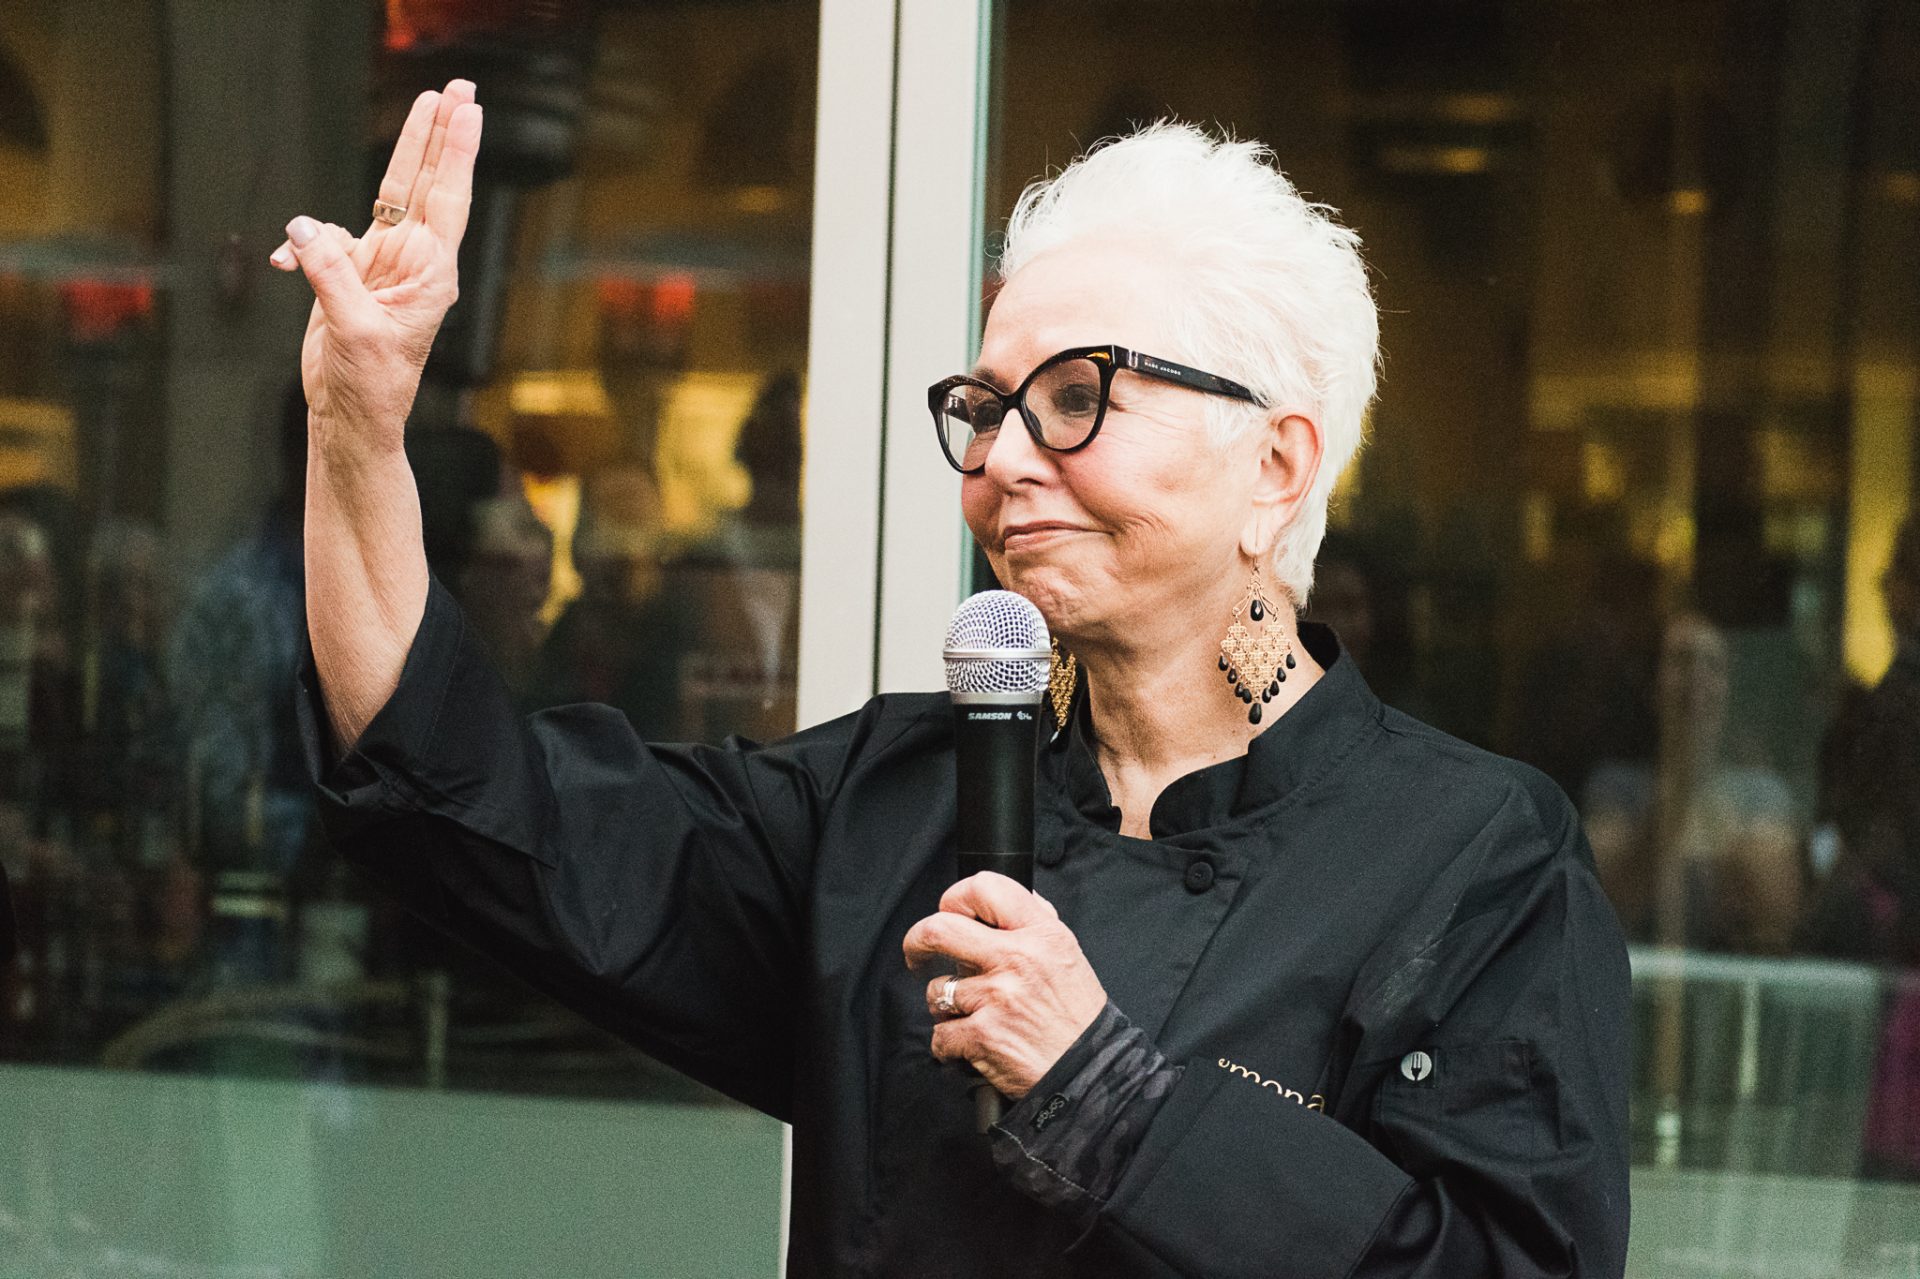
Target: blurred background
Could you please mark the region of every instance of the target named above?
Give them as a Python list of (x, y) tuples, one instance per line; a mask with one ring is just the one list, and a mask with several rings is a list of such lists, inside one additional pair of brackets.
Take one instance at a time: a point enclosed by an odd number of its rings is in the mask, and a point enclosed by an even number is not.
[(1920, 523), (1914, 523), (1920, 350), (1920, 0), (1197, 0), (1174, 11), (1142, 0), (11, 0), (0, 12), (0, 849), (21, 914), (22, 955), (0, 974), (0, 1275), (527, 1274), (772, 1274), (779, 1263), (780, 1129), (695, 1087), (395, 914), (340, 868), (314, 830), (290, 716), (302, 624), (300, 505), (306, 422), (294, 377), (308, 294), (264, 261), (295, 211), (358, 226), (408, 102), (456, 73), (476, 79), (488, 119), (459, 304), (436, 348), (410, 434), (433, 569), (466, 606), (525, 706), (609, 701), (652, 739), (774, 738), (887, 687), (938, 686), (927, 659), (952, 603), (990, 578), (968, 547), (918, 389), (969, 362), (998, 231), (1020, 188), (1099, 138), (1170, 113), (1269, 142), (1297, 183), (1362, 231), (1384, 313), (1385, 382), (1364, 449), (1337, 498), (1309, 615), (1332, 623), (1383, 698), (1442, 729), (1544, 768), (1576, 800), (1635, 956), (1635, 1276), (1920, 1276)]

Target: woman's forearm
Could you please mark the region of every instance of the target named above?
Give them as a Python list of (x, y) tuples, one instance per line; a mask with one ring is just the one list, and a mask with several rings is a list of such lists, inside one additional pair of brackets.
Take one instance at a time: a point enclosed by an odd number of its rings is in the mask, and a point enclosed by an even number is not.
[(344, 426), (337, 435), (317, 417), (310, 424), (304, 543), (308, 627), (320, 686), (336, 750), (349, 749), (395, 690), (425, 607), (428, 579), (417, 490), (403, 450), (396, 444), (374, 447), (364, 443), (369, 433)]
[(334, 747), (351, 748), (395, 691), (425, 610), (428, 582), (418, 497), (402, 445), (404, 425), (437, 331), (458, 295), (457, 252), (467, 221), (483, 118), (470, 81), (455, 79), (443, 91), (422, 93), (412, 106), (379, 189), (374, 220), (361, 238), (303, 215), (288, 222), (288, 240), (270, 259), (278, 269), (301, 271), (316, 294), (301, 352), (302, 385), (310, 411), (304, 547), (308, 628)]

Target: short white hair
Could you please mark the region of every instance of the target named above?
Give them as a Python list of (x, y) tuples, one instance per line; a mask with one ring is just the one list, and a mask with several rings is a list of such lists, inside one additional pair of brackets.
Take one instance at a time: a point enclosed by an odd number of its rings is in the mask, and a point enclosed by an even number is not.
[(1306, 200), (1279, 167), (1270, 149), (1256, 142), (1215, 137), (1192, 125), (1165, 120), (1095, 146), (1055, 176), (1029, 184), (1014, 207), (997, 266), (1002, 281), (1050, 249), (1084, 238), (1119, 235), (1148, 241), (1190, 286), (1172, 309), (1175, 350), (1151, 352), (1239, 381), (1260, 397), (1259, 407), (1217, 396), (1207, 396), (1209, 433), (1218, 447), (1256, 430), (1274, 406), (1298, 409), (1319, 423), (1325, 443), (1322, 464), (1307, 501), (1277, 541), (1270, 570), (1295, 607), (1304, 605), (1312, 584), (1314, 559), (1325, 535), (1329, 496), (1359, 446), (1378, 377), (1378, 318), (1357, 233), (1339, 223), (1335, 209)]

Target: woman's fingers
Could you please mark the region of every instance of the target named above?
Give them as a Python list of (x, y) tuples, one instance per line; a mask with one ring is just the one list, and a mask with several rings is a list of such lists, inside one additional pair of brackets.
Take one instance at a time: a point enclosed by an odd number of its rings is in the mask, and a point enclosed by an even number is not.
[(997, 967), (1010, 947), (1006, 935), (975, 920), (958, 914), (942, 912), (922, 919), (911, 928), (903, 941), (903, 951), (908, 967), (916, 972), (934, 969), (951, 970), (955, 960), (982, 971)]
[(313, 289), (330, 325), (350, 327), (369, 323), (378, 312), (378, 304), (367, 289), (351, 257), (352, 237), (337, 227), (326, 227), (311, 218), (300, 216), (292, 220), (287, 229), (292, 252)]
[(443, 95), (438, 91), (429, 90), (420, 94), (413, 103), (380, 184), (377, 198), (384, 202), (405, 206), (412, 192), (416, 178), (425, 161)]
[[(929, 1011), (937, 1016), (965, 1016), (976, 1010), (980, 1002), (979, 979), (954, 975), (938, 976), (930, 981), (927, 990), (926, 1001)], [(942, 1001), (951, 989), (953, 1009), (942, 1007)]]
[(473, 173), (481, 138), (483, 123), (482, 107), (474, 103), (463, 103), (454, 110), (447, 129), (443, 148), (435, 167), (433, 184), (425, 195), (424, 219), (438, 236), (449, 245), (458, 246), (465, 230), (471, 201)]
[(412, 212), (416, 201), (423, 201), (432, 187), (453, 116), (458, 107), (474, 102), (475, 86), (472, 81), (457, 79), (448, 83), (437, 104), (423, 159), (413, 179), (407, 197), (402, 203)]
[(973, 917), (988, 925), (1004, 929), (1018, 928), (1055, 919), (1058, 914), (1050, 904), (1009, 877), (992, 872), (981, 872), (956, 882), (946, 890), (940, 902), (940, 910)]
[[(481, 129), (480, 109), (473, 102), (475, 87), (471, 81), (455, 79), (442, 91), (424, 91), (413, 102), (379, 187), (378, 200), (408, 209), (408, 217), (428, 221), (430, 204), (436, 210), (439, 233), (455, 245), (464, 232)], [(362, 239), (348, 238), (347, 251), (362, 272), (369, 268), (382, 240), (373, 235)], [(305, 258), (290, 240), (281, 244), (268, 258), (275, 268), (290, 272), (304, 265)]]
[[(326, 223), (325, 228), (327, 233), (345, 237), (346, 252), (355, 259), (355, 264), (364, 272), (366, 263), (359, 259), (364, 242), (336, 224)], [(270, 256), (270, 263), (279, 269), (290, 272), (297, 269), (299, 265), (294, 253), (291, 241), (284, 241)]]

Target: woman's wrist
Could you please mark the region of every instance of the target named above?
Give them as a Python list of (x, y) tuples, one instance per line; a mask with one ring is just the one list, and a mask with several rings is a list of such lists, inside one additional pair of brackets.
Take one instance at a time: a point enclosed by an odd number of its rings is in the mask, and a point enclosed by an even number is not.
[(404, 418), (397, 424), (331, 418), (309, 414), (308, 463), (309, 503), (317, 490), (345, 499), (353, 506), (363, 505), (366, 490), (392, 485), (401, 473), (406, 474), (408, 486), (412, 487), (411, 469), (405, 454)]
[(406, 411), (328, 411), (310, 410), (308, 417), (309, 464), (317, 460), (356, 469), (404, 452)]
[(1149, 1123), (1181, 1075), (1181, 1068), (1167, 1061), (1147, 1035), (1109, 1001), (1098, 1017), (1029, 1094), (1010, 1109), (992, 1131), (993, 1159), (1003, 1176), (1031, 1197), (1089, 1225), (1121, 1178)]

